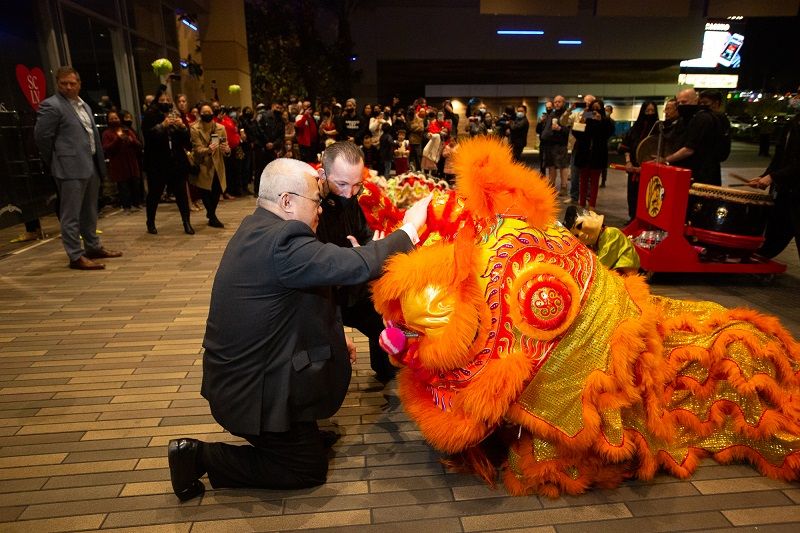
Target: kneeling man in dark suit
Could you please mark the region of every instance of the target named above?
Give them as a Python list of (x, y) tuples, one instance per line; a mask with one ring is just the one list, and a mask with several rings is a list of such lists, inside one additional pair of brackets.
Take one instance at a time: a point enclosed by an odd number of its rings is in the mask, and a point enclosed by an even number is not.
[(205, 492), (200, 477), (207, 472), (212, 487), (245, 487), (296, 489), (325, 484), (328, 467), (327, 455), (316, 420), (333, 416), (344, 400), (352, 370), (340, 312), (333, 293), (333, 286), (363, 283), (380, 275), (384, 261), (392, 254), (411, 250), (425, 219), (430, 196), (407, 210), (403, 227), (382, 239), (354, 249), (321, 243), (314, 234), (319, 219), (321, 198), (315, 169), (294, 159), (278, 159), (267, 165), (261, 177), (256, 211), (245, 218), (226, 248), (214, 281), (204, 343), (202, 394), (209, 402), (213, 417), (228, 431), (247, 440), (251, 446), (236, 446), (223, 443), (206, 443), (184, 437), (169, 442), (168, 455), (173, 490), (181, 500), (188, 500)]

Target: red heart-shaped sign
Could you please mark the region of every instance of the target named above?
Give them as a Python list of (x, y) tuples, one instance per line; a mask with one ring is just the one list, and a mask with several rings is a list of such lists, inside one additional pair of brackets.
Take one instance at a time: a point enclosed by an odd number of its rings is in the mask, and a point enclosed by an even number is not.
[(26, 66), (20, 64), (16, 66), (16, 77), (19, 85), (22, 91), (32, 108), (36, 111), (42, 100), (46, 98), (46, 83), (44, 74), (41, 68), (37, 67), (30, 69)]

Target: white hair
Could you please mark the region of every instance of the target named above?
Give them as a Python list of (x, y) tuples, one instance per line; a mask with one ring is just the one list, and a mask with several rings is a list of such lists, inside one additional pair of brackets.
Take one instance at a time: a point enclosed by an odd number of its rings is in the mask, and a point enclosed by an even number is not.
[(268, 164), (262, 173), (258, 194), (259, 200), (264, 200), (275, 203), (281, 193), (290, 192), (305, 194), (307, 186), (306, 176), (311, 176), (316, 179), (318, 175), (313, 167), (301, 161), (288, 158), (279, 158)]

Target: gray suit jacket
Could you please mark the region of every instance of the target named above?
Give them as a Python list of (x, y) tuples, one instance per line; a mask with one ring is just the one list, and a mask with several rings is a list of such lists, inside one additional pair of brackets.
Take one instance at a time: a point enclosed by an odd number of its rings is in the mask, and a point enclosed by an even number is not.
[(330, 417), (339, 409), (348, 389), (351, 372), (341, 316), (333, 294), (332, 285), (363, 283), (380, 275), (384, 261), (392, 253), (411, 250), (413, 246), (405, 232), (397, 231), (383, 239), (358, 248), (345, 248), (321, 243), (307, 225), (297, 221), (286, 221), (258, 207), (253, 214), (245, 218), (226, 248), (214, 281), (204, 343), (202, 394), (209, 402), (214, 418), (231, 433), (248, 435), (289, 430), (291, 424)]
[(42, 102), (39, 107), (34, 133), (35, 140), (44, 165), (56, 179), (65, 180), (73, 179), (86, 180), (90, 179), (96, 167), (101, 179), (105, 176), (105, 165), (101, 139), (91, 111), (87, 106), (87, 110), (91, 122), (95, 140), (96, 152), (93, 158), (88, 137), (75, 109), (69, 101), (61, 94), (57, 93)]

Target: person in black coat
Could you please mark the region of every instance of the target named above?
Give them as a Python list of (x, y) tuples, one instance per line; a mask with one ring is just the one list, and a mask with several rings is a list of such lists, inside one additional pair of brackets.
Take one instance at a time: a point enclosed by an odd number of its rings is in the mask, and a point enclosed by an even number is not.
[(157, 234), (155, 219), (159, 202), (166, 186), (169, 185), (175, 196), (176, 203), (180, 212), (185, 233), (195, 234), (190, 222), (190, 213), (186, 182), (189, 169), (189, 165), (186, 153), (191, 149), (190, 135), (188, 129), (173, 106), (170, 96), (166, 92), (166, 87), (162, 85), (159, 89), (153, 102), (144, 115), (142, 122), (142, 131), (144, 139), (144, 148), (143, 165), (147, 175), (148, 192), (146, 199), (146, 225), (148, 233)]
[(626, 162), (627, 184), (627, 198), (629, 221), (635, 219), (637, 205), (641, 164), (637, 158), (637, 150), (641, 142), (650, 135), (651, 131), (658, 120), (657, 107), (655, 101), (647, 100), (641, 105), (638, 117), (623, 139), (619, 147), (619, 152), (623, 154)]
[(789, 101), (796, 114), (784, 127), (779, 135), (772, 161), (761, 177), (752, 179), (749, 184), (763, 189), (771, 186), (775, 199), (775, 204), (770, 213), (765, 233), (765, 241), (758, 253), (764, 257), (771, 258), (782, 252), (794, 238), (800, 257), (800, 210), (797, 206), (800, 202), (800, 95), (796, 95)]
[(579, 172), (580, 185), (578, 202), (581, 207), (586, 207), (588, 202), (588, 208), (593, 211), (595, 210), (601, 172), (608, 163), (608, 140), (613, 133), (611, 121), (605, 116), (605, 110), (602, 100), (596, 99), (592, 103), (588, 113), (584, 114), (576, 124), (583, 124), (585, 129), (574, 125), (572, 132), (576, 139), (573, 150), (575, 165)]
[(527, 139), (530, 125), (526, 116), (528, 108), (524, 105), (519, 105), (516, 109), (516, 113), (509, 126), (510, 132), (509, 140), (512, 147), (513, 156), (516, 161), (521, 161), (522, 152), (527, 143)]
[(403, 227), (382, 239), (359, 247), (345, 248), (320, 242), (314, 234), (319, 219), (321, 198), (315, 169), (300, 161), (283, 158), (270, 163), (263, 172), (256, 211), (245, 218), (225, 250), (214, 281), (204, 341), (202, 394), (209, 402), (212, 415), (227, 431), (248, 441), (251, 446), (236, 446), (223, 443), (205, 443), (189, 438), (173, 439), (168, 446), (168, 457), (173, 491), (183, 501), (204, 493), (204, 485), (198, 480), (206, 471), (213, 487), (244, 487), (294, 489), (321, 485), (327, 480), (327, 456), (316, 420), (330, 417), (339, 409), (348, 389), (356, 348), (345, 339), (340, 311), (335, 301), (333, 286), (363, 283), (380, 275), (384, 261), (393, 253), (410, 251), (425, 220), (430, 196), (411, 207), (406, 213)]

